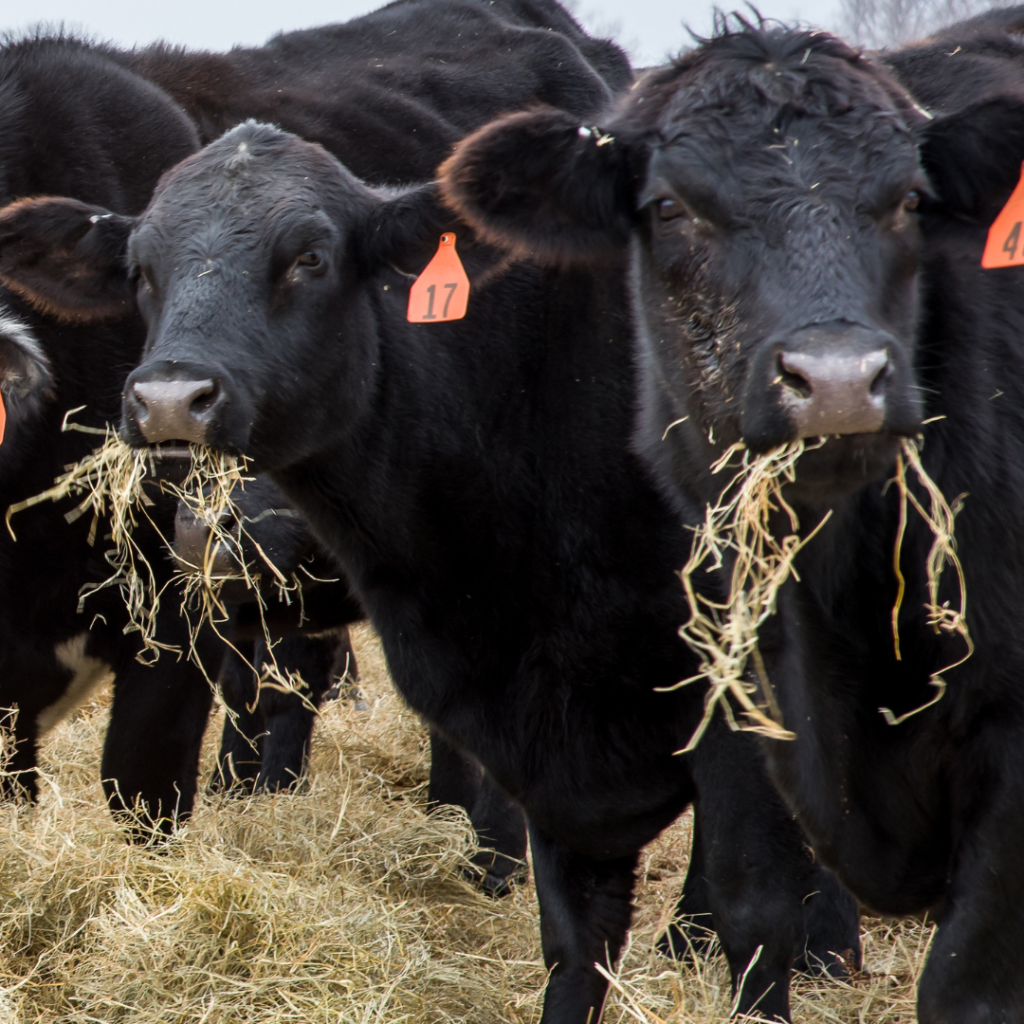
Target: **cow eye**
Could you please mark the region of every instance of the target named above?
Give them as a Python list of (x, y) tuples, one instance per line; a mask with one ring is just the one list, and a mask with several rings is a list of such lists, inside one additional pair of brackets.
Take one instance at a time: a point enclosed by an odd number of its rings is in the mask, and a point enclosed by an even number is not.
[(296, 259), (296, 265), (313, 268), (320, 266), (322, 259), (320, 255), (314, 251), (310, 250), (303, 253)]
[(905, 195), (903, 202), (903, 209), (907, 211), (911, 211), (915, 210), (919, 207), (921, 199), (920, 193), (916, 190), (911, 190)]
[(673, 220), (686, 214), (686, 209), (682, 202), (674, 198), (663, 198), (658, 203), (658, 215), (661, 220)]

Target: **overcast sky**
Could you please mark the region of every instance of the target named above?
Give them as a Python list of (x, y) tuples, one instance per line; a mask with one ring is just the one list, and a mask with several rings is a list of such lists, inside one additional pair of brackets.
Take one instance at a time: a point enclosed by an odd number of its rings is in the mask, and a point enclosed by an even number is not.
[[(0, 28), (18, 31), (41, 21), (65, 24), (100, 39), (125, 46), (148, 43), (159, 38), (196, 48), (224, 49), (236, 44), (259, 45), (278, 31), (346, 20), (382, 5), (381, 0), (303, 0), (289, 3), (275, 0), (118, 0), (0, 0)], [(663, 62), (665, 56), (680, 49), (688, 39), (683, 24), (703, 33), (710, 28), (712, 4), (703, 0), (578, 0), (574, 5), (577, 15), (590, 30), (604, 35), (613, 34), (627, 48), (637, 66)], [(840, 0), (756, 0), (761, 14), (786, 20), (799, 20), (834, 29)], [(720, 5), (726, 9), (746, 7), (739, 1)]]

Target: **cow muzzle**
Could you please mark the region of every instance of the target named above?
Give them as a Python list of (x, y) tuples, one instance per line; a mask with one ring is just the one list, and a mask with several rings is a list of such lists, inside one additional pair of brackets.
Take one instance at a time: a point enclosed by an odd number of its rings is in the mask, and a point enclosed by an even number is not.
[(796, 430), (797, 438), (876, 432), (882, 428), (886, 414), (885, 382), (892, 369), (888, 352), (885, 347), (862, 353), (782, 351), (778, 356), (778, 375), (783, 403)]
[(217, 365), (175, 360), (153, 360), (142, 364), (129, 375), (123, 392), (121, 433), (125, 441), (134, 445), (198, 444), (233, 452), (245, 451), (251, 425), (250, 406), (229, 374)]
[(743, 427), (744, 439), (759, 449), (803, 438), (877, 434), (911, 434), (919, 428), (921, 412), (909, 359), (897, 339), (887, 332), (839, 321), (806, 327), (766, 341), (751, 364), (744, 397)]
[(207, 378), (198, 380), (180, 380), (135, 382), (126, 394), (128, 410), (142, 436), (151, 444), (167, 441), (184, 441), (199, 444), (208, 444), (211, 427), (223, 402), (223, 393), (215, 380)]

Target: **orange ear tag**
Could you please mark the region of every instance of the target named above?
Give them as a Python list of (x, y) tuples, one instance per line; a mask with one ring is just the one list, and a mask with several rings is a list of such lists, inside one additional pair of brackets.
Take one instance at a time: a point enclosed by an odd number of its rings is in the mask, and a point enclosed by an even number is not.
[(456, 320), (464, 317), (467, 310), (469, 294), (469, 281), (455, 248), (456, 236), (451, 231), (441, 235), (438, 250), (411, 287), (407, 315), (408, 322), (426, 323)]
[(6, 422), (6, 413), (3, 401), (2, 393), (0, 393), (0, 444), (2, 444)]
[(1024, 224), (1024, 166), (1023, 164), (1021, 178), (1007, 202), (990, 227), (981, 263), (982, 268), (987, 269), (1011, 266), (1024, 265), (1024, 238), (1022, 238), (1022, 224)]

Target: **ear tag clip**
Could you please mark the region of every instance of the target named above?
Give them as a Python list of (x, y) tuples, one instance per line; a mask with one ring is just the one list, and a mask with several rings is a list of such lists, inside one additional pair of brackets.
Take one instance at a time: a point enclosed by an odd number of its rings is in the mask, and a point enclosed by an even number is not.
[(3, 400), (2, 392), (0, 392), (0, 444), (2, 444), (5, 430), (6, 420), (6, 412)]
[(1024, 224), (1024, 166), (1023, 164), (1021, 178), (1004, 206), (990, 227), (985, 248), (982, 256), (981, 265), (984, 269), (1024, 265), (1024, 238), (1022, 238), (1022, 224)]
[(438, 250), (410, 289), (407, 317), (409, 322), (418, 323), (440, 322), (461, 319), (466, 315), (469, 295), (469, 281), (455, 247), (456, 237), (451, 231), (441, 235)]

